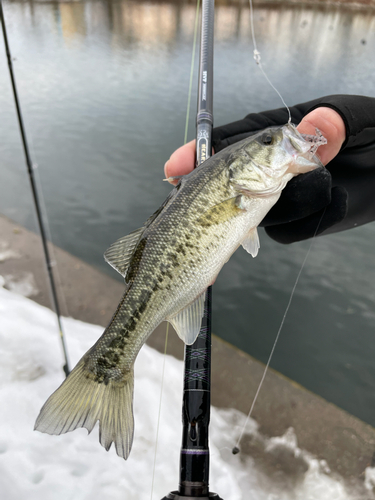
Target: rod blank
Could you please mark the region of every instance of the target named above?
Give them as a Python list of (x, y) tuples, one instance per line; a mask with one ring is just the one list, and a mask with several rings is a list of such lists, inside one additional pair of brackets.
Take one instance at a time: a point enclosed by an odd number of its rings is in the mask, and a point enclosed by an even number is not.
[(20, 130), (27, 169), (29, 177), (36, 213), (38, 225), (41, 237), (45, 261), (49, 280), (52, 302), (53, 307), (57, 317), (59, 332), (65, 360), (65, 364), (63, 368), (66, 376), (69, 374), (70, 370), (67, 352), (61, 319), (60, 309), (56, 289), (52, 268), (52, 265), (48, 248), (46, 235), (39, 198), (36, 185), (35, 178), (23, 121), (13, 68), (12, 59), (9, 46), (5, 21), (2, 4), (0, 0), (0, 17), (10, 77)]

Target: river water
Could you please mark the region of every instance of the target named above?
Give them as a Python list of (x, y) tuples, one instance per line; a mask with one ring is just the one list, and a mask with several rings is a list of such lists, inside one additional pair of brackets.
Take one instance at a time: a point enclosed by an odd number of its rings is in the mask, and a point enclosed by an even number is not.
[[(140, 226), (165, 198), (170, 188), (162, 182), (164, 161), (183, 142), (194, 26), (195, 6), (192, 2), (101, 1), (67, 2), (5, 2), (4, 7), (20, 97), (33, 158), (43, 192), (52, 240), (66, 250), (108, 273), (113, 272), (103, 261), (102, 254), (113, 241)], [(375, 266), (373, 256), (375, 226), (371, 224), (351, 231), (316, 239), (301, 278), (271, 365), (284, 374), (375, 426)], [(342, 93), (374, 95), (375, 12), (328, 6), (268, 5), (255, 6), (254, 20), (258, 46), (268, 74), (289, 105), (329, 94)], [(261, 250), (255, 261), (241, 248), (224, 268), (214, 287), (214, 333), (263, 361), (267, 360), (296, 277), (311, 242), (282, 246), (272, 241), (261, 231)], [(253, 61), (248, 6), (221, 2), (216, 8), (215, 31), (215, 81), (214, 112), (216, 126), (241, 118), (247, 113), (280, 107), (280, 100), (261, 75)], [(32, 229), (36, 227), (2, 41), (0, 45), (0, 212)], [(189, 138), (193, 138), (196, 94), (193, 90)]]

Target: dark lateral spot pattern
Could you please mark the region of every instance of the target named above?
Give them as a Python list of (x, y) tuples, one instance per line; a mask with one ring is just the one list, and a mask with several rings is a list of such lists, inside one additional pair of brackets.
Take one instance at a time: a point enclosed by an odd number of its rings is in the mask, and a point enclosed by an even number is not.
[(177, 254), (172, 252), (168, 254), (168, 256), (173, 267), (179, 267), (180, 264), (178, 258)]
[[(106, 348), (101, 351), (97, 359), (95, 374), (95, 381), (99, 383), (103, 383), (107, 384), (111, 378), (116, 378), (116, 375), (119, 370), (119, 364), (125, 348), (131, 339), (131, 333), (135, 331), (137, 324), (146, 308), (148, 303), (153, 293), (145, 289), (141, 294), (141, 300), (138, 306), (134, 308), (133, 313), (128, 317), (127, 321), (121, 324), (121, 319), (117, 320), (115, 315), (110, 325), (118, 326), (118, 330), (115, 337), (110, 342)], [(128, 302), (128, 306), (134, 305), (135, 301), (130, 299)]]
[(147, 242), (147, 237), (143, 237), (138, 244), (133, 256), (132, 256), (127, 273), (125, 279), (125, 283), (129, 283), (134, 280), (138, 273), (142, 258), (145, 247)]
[[(147, 221), (145, 230), (131, 258), (125, 279), (127, 289), (103, 337), (98, 342), (92, 354), (95, 359), (91, 372), (97, 382), (107, 384), (112, 380), (120, 381), (126, 374), (134, 360), (145, 335), (153, 324), (155, 314), (183, 283), (188, 283), (187, 277), (195, 265), (200, 265), (204, 258), (199, 252), (208, 246), (207, 237), (212, 238), (217, 236), (212, 234), (212, 225), (222, 220), (224, 207), (214, 207), (207, 213), (207, 206), (213, 205), (207, 201), (211, 195), (209, 186), (197, 189), (186, 190), (185, 185), (179, 185), (176, 192), (181, 188), (179, 195), (184, 191), (184, 198), (179, 199), (178, 214), (169, 211), (168, 199), (158, 211)], [(188, 205), (189, 214), (184, 206)], [(198, 197), (201, 203), (195, 203)], [(222, 197), (229, 195), (225, 192)]]

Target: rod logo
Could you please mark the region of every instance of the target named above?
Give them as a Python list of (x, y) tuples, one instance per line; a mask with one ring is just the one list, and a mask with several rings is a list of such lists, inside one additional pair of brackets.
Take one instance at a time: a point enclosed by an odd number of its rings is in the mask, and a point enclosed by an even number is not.
[(208, 144), (208, 138), (209, 140), (208, 134), (206, 130), (203, 130), (199, 132), (197, 139), (198, 146), (197, 150), (198, 154), (197, 153), (198, 164), (200, 164), (204, 162), (209, 157)]

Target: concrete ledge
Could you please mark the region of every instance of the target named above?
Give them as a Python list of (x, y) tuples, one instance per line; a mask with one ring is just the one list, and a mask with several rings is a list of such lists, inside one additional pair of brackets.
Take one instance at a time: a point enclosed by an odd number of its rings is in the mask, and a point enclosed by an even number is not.
[[(326, 460), (331, 471), (338, 473), (360, 494), (360, 498), (373, 498), (363, 487), (364, 471), (367, 466), (374, 465), (375, 429), (271, 369), (266, 378), (253, 414), (260, 426), (260, 432), (268, 437), (281, 435), (290, 427), (294, 427), (298, 440), (299, 446), (321, 459)], [(83, 321), (104, 326), (108, 323), (122, 295), (123, 285), (61, 249), (51, 246), (58, 266), (61, 283), (60, 293), (62, 313)], [(50, 307), (47, 276), (43, 259), (42, 248), (39, 236), (19, 226), (5, 217), (0, 217), (0, 275), (4, 277), (6, 287), (15, 290), (23, 286), (30, 298), (43, 305)], [(265, 366), (245, 353), (218, 338), (213, 336), (212, 365), (212, 402), (215, 406), (235, 408), (247, 414)], [(253, 456), (269, 475), (280, 471), (280, 462), (274, 462), (261, 451), (255, 442), (243, 440), (242, 451)], [(150, 345), (163, 352), (165, 340), (165, 324), (161, 324), (148, 341)], [(183, 354), (183, 344), (175, 334), (170, 334), (167, 352), (182, 360)], [(304, 473), (303, 468), (298, 473)]]

